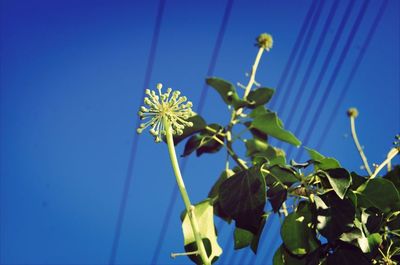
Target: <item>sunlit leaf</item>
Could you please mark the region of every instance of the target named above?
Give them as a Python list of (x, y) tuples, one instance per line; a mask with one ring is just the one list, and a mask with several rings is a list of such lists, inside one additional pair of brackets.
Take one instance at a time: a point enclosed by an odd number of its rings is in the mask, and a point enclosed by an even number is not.
[(245, 101), (241, 100), (236, 91), (236, 90), (235, 86), (231, 83), (225, 80), (215, 77), (211, 77), (206, 79), (206, 83), (215, 89), (220, 95), (223, 100), (226, 104), (231, 105), (236, 109), (243, 107), (247, 104)]
[(301, 143), (291, 132), (284, 129), (282, 121), (278, 118), (277, 114), (273, 112), (268, 112), (270, 113), (266, 113), (259, 115), (257, 115), (252, 122), (251, 127), (257, 129), (270, 136), (297, 146), (301, 145)]
[[(196, 217), (198, 223), (200, 236), (205, 244), (206, 251), (209, 258), (214, 261), (222, 254), (222, 250), (218, 243), (214, 225), (213, 212), (213, 207), (208, 199), (198, 204), (194, 205), (194, 214)], [(195, 244), (195, 239), (189, 217), (186, 212), (183, 219), (182, 227), (184, 238), (184, 243), (186, 251), (196, 251), (197, 247)], [(202, 264), (200, 257), (195, 255), (190, 255), (189, 257), (198, 264)]]
[(258, 106), (263, 105), (270, 101), (275, 91), (273, 90), (275, 89), (260, 87), (262, 88), (258, 88), (255, 90), (250, 91), (247, 97), (248, 105), (249, 108), (254, 108)]
[(286, 248), (292, 253), (296, 255), (303, 255), (311, 252), (319, 246), (319, 242), (316, 237), (315, 232), (311, 227), (313, 219), (311, 209), (309, 204), (304, 201), (299, 203), (299, 205), (296, 211), (291, 213), (285, 218), (281, 227), (281, 234), (283, 242)]

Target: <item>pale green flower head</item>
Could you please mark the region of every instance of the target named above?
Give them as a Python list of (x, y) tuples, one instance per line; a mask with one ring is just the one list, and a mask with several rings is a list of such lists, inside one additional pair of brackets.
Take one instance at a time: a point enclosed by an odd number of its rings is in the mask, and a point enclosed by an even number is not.
[(180, 135), (182, 134), (185, 127), (192, 127), (193, 123), (186, 120), (194, 115), (192, 109), (192, 102), (188, 101), (185, 96), (180, 96), (180, 91), (174, 91), (170, 88), (168, 88), (166, 93), (162, 93), (162, 84), (158, 83), (157, 86), (158, 93), (152, 90), (146, 89), (145, 93), (147, 95), (144, 99), (144, 104), (148, 106), (141, 106), (138, 114), (141, 120), (149, 119), (149, 120), (141, 124), (137, 130), (138, 134), (148, 127), (151, 127), (150, 132), (155, 138), (155, 142), (161, 142), (162, 136), (166, 134), (164, 120), (168, 123), (173, 134)]
[(263, 33), (259, 35), (256, 40), (257, 41), (256, 46), (260, 47), (258, 48), (263, 48), (267, 50), (268, 51), (272, 48), (273, 44), (273, 39), (271, 35), (267, 33)]

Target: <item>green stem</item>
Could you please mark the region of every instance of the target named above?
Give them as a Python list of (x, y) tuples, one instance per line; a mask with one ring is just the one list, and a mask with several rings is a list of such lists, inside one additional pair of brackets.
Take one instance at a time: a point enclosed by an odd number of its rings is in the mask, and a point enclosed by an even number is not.
[(255, 81), (255, 76), (258, 66), (260, 60), (263, 52), (265, 49), (261, 47), (262, 48), (259, 48), (255, 61), (252, 67), (252, 69), (250, 77), (249, 82), (246, 87), (245, 90), (243, 98), (245, 101)]
[(380, 171), (381, 170), (385, 167), (386, 164), (390, 163), (390, 162), (399, 152), (400, 151), (396, 148), (392, 148), (387, 157), (385, 161), (384, 161), (376, 168), (374, 172), (371, 176), (370, 179), (375, 178)]
[(204, 265), (212, 265), (208, 258), (206, 252), (199, 230), (199, 226), (194, 212), (194, 207), (191, 203), (187, 192), (185, 186), (180, 170), (175, 150), (172, 132), (172, 129), (167, 119), (163, 118), (163, 122), (166, 133), (166, 138), (168, 146), (168, 149), (173, 169), (176, 179), (178, 187), (185, 205), (195, 239), (198, 251)]
[(359, 153), (363, 162), (365, 168), (370, 176), (372, 175), (372, 172), (369, 166), (367, 159), (359, 142), (358, 139), (356, 132), (355, 125), (355, 118), (356, 117), (352, 116), (350, 118), (351, 127), (351, 131), (354, 142)]

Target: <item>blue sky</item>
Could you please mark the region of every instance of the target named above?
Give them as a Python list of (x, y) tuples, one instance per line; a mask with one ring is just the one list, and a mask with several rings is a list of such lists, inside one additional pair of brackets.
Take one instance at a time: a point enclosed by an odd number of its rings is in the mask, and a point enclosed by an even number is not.
[[(153, 88), (159, 82), (180, 90), (198, 107), (218, 35), (221, 40), (212, 75), (244, 84), (257, 51), (254, 45), (255, 37), (265, 31), (274, 36), (274, 48), (262, 58), (256, 80), (265, 86), (276, 88), (275, 97), (270, 104), (292, 131), (301, 139), (309, 138), (306, 145), (314, 148), (319, 145), (321, 154), (336, 157), (346, 168), (362, 173), (360, 159), (353, 144), (345, 111), (350, 107), (357, 107), (360, 113), (357, 123), (359, 138), (371, 163), (382, 161), (390, 148), (394, 135), (400, 131), (399, 87), (400, 83), (399, 1), (343, 1), (314, 2), (310, 0), (234, 1), (226, 19), (224, 35), (219, 35), (221, 24), (230, 1), (144, 1), (62, 0), (54, 1), (2, 0), (1, 4), (0, 149), (1, 204), (0, 229), (0, 264), (188, 264), (187, 258), (170, 259), (169, 253), (183, 251), (179, 215), (184, 206), (180, 199), (173, 200), (174, 179), (165, 144), (155, 144), (148, 134), (138, 136), (135, 132), (137, 110), (141, 104), (146, 72), (149, 78), (148, 87)], [(215, 154), (185, 159), (184, 177), (193, 201), (201, 201), (224, 167), (225, 154)], [(232, 227), (225, 225), (221, 228), (219, 241), (226, 254), (220, 264), (238, 263), (256, 264), (271, 260), (271, 254), (278, 246), (277, 220), (270, 223), (256, 259), (246, 250), (233, 254), (231, 238)], [(227, 123), (230, 114), (215, 91), (209, 90), (203, 102), (202, 116), (209, 122)], [(310, 24), (299, 42), (299, 33), (312, 7)], [(157, 13), (160, 24), (157, 43), (153, 47)], [(298, 154), (299, 150), (290, 150), (290, 157), (307, 158)], [(124, 189), (126, 195), (123, 216), (120, 212)], [(120, 237), (116, 241), (117, 221), (121, 220)], [(311, 69), (305, 86), (300, 88), (308, 68)], [(166, 218), (168, 205), (173, 201), (170, 218)], [(166, 221), (165, 236), (160, 243), (160, 234)], [(332, 12), (332, 19), (323, 35), (324, 26)], [(349, 16), (338, 35), (346, 11)], [(150, 73), (147, 66), (152, 57), (153, 61)], [(384, 4), (382, 16), (376, 18)], [(182, 146), (178, 145), (178, 153), (182, 153)], [(316, 85), (319, 74), (322, 82)], [(316, 49), (322, 35), (321, 46)], [(311, 95), (315, 98), (309, 106)], [(313, 54), (319, 55), (312, 62)], [(355, 27), (358, 16), (360, 24)]]

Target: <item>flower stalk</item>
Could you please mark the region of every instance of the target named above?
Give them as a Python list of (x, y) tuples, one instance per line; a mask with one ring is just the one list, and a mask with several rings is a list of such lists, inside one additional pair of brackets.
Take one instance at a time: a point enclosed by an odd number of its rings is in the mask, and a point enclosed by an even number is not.
[(171, 126), (166, 118), (163, 118), (163, 124), (165, 129), (166, 135), (166, 139), (171, 162), (176, 179), (177, 184), (184, 202), (185, 206), (191, 225), (192, 229), (196, 242), (199, 254), (202, 260), (204, 265), (210, 265), (211, 263), (208, 258), (206, 252), (199, 230), (199, 226), (196, 217), (194, 213), (194, 207), (191, 203), (181, 174), (176, 154), (174, 144), (172, 130)]

